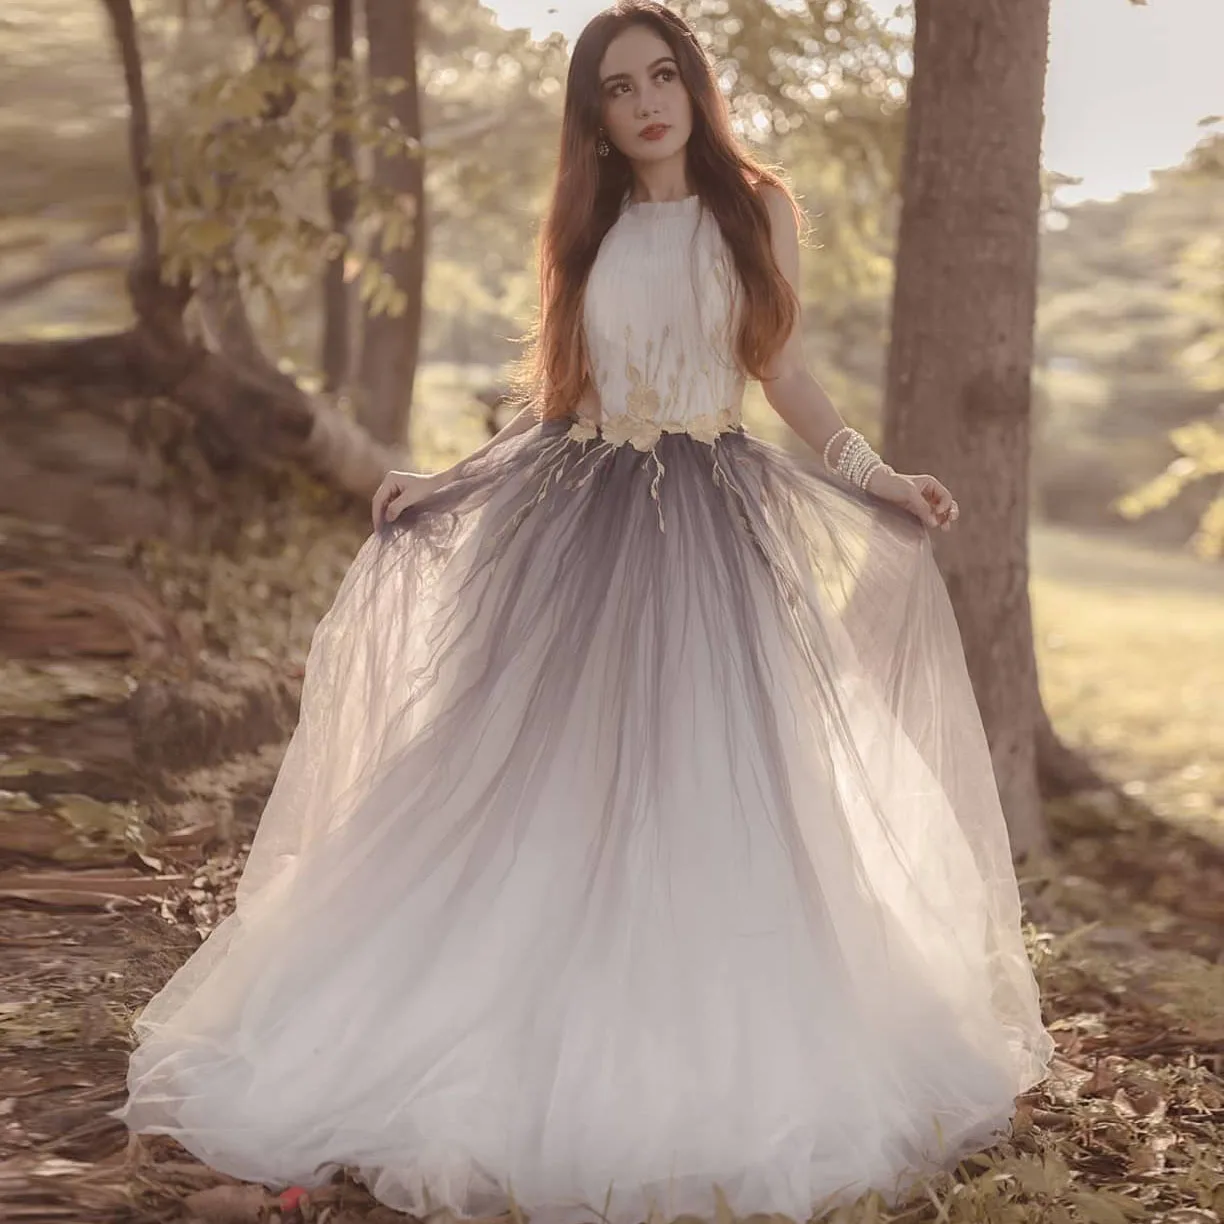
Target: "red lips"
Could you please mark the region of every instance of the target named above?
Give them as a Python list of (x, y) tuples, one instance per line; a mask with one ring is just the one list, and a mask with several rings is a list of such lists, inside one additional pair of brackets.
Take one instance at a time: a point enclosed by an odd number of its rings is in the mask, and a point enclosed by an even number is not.
[(662, 138), (669, 129), (669, 125), (663, 124), (652, 124), (640, 130), (638, 134), (640, 138), (648, 140), (657, 140)]

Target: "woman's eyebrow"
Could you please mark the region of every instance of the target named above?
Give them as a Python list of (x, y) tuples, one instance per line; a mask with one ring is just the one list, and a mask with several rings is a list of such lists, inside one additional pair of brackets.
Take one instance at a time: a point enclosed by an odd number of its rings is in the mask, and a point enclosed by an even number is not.
[[(648, 73), (661, 64), (671, 62), (675, 67), (676, 61), (671, 55), (665, 55), (650, 63), (647, 67)], [(631, 79), (631, 74), (626, 72), (610, 75), (601, 82), (601, 87), (606, 85), (614, 81)]]

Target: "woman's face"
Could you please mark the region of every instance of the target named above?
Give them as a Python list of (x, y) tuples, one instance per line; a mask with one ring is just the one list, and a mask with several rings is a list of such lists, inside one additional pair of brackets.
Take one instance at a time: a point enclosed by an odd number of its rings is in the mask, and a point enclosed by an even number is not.
[(634, 24), (622, 32), (609, 44), (599, 67), (602, 122), (609, 141), (632, 161), (660, 161), (676, 154), (688, 141), (692, 126), (692, 104), (680, 76), (678, 65), (667, 42), (648, 26)]

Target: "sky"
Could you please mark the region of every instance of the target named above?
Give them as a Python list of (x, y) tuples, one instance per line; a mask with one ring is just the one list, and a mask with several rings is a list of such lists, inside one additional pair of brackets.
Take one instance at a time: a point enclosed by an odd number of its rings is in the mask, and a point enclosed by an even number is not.
[[(1108, 199), (1149, 186), (1148, 171), (1178, 163), (1203, 133), (1197, 122), (1211, 114), (1224, 115), (1224, 0), (1149, 0), (1143, 7), (1124, 0), (1052, 0), (1049, 73), (1047, 81), (1044, 159), (1047, 169), (1083, 178), (1083, 185), (1059, 192), (1064, 203), (1086, 198)], [(571, 39), (591, 15), (603, 7), (607, 0), (485, 0), (505, 27), (530, 27), (538, 38), (558, 29)], [(885, 12), (894, 9), (893, 0), (880, 0)]]

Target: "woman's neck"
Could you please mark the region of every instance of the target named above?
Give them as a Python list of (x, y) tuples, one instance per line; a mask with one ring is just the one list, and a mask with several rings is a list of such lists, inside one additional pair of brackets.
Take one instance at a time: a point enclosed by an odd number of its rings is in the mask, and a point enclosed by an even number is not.
[(682, 200), (694, 194), (694, 189), (689, 183), (682, 151), (680, 157), (662, 162), (635, 166), (633, 170), (634, 181), (630, 189), (630, 198), (632, 202), (657, 203)]

